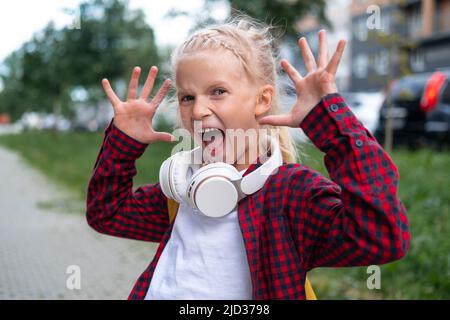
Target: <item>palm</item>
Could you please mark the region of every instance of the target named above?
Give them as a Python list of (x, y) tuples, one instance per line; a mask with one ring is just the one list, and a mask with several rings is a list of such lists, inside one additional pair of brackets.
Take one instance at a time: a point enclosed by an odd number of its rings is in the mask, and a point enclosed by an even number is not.
[[(319, 98), (329, 93), (336, 92), (337, 90), (335, 86), (333, 85), (335, 81), (334, 76), (324, 69), (320, 70), (317, 70), (307, 75), (303, 78), (297, 82), (295, 86), (297, 94), (297, 100), (295, 104), (292, 109), (292, 114), (297, 114), (306, 115), (310, 109), (309, 107), (314, 106)], [(308, 104), (309, 100), (312, 102)]]
[(297, 100), (289, 113), (281, 115), (274, 115), (263, 117), (258, 121), (262, 124), (267, 124), (277, 126), (283, 126), (298, 127), (309, 112), (320, 100), (323, 96), (337, 91), (335, 80), (335, 76), (345, 45), (345, 41), (341, 40), (335, 52), (330, 60), (328, 58), (328, 51), (325, 30), (319, 31), (319, 46), (317, 64), (306, 40), (302, 37), (299, 41), (299, 45), (301, 49), (307, 72), (304, 77), (286, 60), (281, 60), (281, 65), (293, 83), (296, 90)]
[(153, 88), (154, 82), (157, 72), (157, 68), (152, 66), (139, 98), (137, 98), (137, 91), (140, 72), (140, 68), (136, 67), (133, 71), (129, 86), (128, 93), (126, 101), (121, 101), (114, 92), (111, 87), (108, 80), (104, 79), (102, 82), (104, 90), (114, 109), (114, 125), (128, 135), (137, 140), (143, 143), (150, 143), (156, 141), (173, 141), (173, 136), (168, 133), (153, 131), (152, 120), (157, 108), (167, 93), (170, 85), (170, 81), (166, 80), (161, 87), (153, 99), (149, 103), (147, 100)]

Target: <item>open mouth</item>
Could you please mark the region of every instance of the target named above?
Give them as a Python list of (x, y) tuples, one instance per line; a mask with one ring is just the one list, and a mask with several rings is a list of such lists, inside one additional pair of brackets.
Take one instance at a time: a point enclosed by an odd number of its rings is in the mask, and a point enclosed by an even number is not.
[(215, 156), (221, 151), (223, 151), (225, 143), (225, 133), (222, 129), (218, 128), (204, 128), (199, 131), (199, 134), (202, 139), (202, 147), (207, 150), (210, 155)]

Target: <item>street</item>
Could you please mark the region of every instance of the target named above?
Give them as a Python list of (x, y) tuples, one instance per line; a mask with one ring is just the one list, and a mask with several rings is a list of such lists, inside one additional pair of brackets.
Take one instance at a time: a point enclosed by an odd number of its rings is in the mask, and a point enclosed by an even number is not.
[[(38, 172), (24, 163), (18, 155), (4, 148), (0, 148), (0, 242), (0, 299), (126, 299), (139, 275), (145, 270), (154, 255), (156, 244), (117, 238), (99, 234), (88, 226), (86, 222), (82, 202), (78, 212), (62, 212), (64, 207), (54, 207), (47, 205), (70, 197), (65, 191), (54, 185)], [(71, 265), (80, 269), (80, 289), (67, 289), (66, 282), (73, 274), (67, 272)]]

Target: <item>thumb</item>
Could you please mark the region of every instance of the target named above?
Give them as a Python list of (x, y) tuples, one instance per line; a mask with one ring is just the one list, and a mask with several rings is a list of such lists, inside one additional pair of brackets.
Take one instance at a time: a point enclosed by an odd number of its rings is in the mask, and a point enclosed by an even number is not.
[(265, 116), (258, 120), (259, 123), (263, 125), (266, 124), (266, 125), (279, 126), (293, 126), (291, 114), (284, 114), (282, 115), (273, 115)]
[(164, 132), (154, 132), (154, 137), (156, 141), (174, 142), (176, 142), (177, 141), (175, 137), (171, 134)]

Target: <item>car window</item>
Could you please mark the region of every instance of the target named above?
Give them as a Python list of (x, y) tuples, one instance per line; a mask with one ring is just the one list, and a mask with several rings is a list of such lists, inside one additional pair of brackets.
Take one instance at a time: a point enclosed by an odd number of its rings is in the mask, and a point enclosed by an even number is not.
[(417, 99), (420, 99), (421, 96), (426, 83), (426, 81), (416, 80), (411, 80), (407, 81), (403, 81), (394, 86), (391, 93), (391, 99), (398, 101), (402, 100), (409, 101)]
[(450, 83), (448, 79), (442, 92), (441, 97), (441, 103), (446, 104), (450, 104)]
[(404, 106), (406, 107), (412, 105), (419, 104), (427, 81), (428, 77), (414, 77), (401, 80), (394, 84), (390, 92), (388, 97), (388, 101), (400, 106)]

